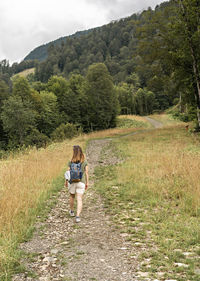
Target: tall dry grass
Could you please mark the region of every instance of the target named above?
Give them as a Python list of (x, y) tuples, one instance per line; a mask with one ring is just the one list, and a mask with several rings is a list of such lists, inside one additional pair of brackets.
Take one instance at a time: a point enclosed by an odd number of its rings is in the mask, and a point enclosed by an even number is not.
[[(34, 215), (30, 212), (38, 207), (40, 203), (48, 198), (48, 194), (52, 189), (52, 181), (64, 172), (64, 170), (72, 154), (72, 145), (77, 144), (85, 147), (88, 140), (95, 138), (101, 138), (110, 137), (122, 134), (126, 134), (135, 130), (134, 128), (116, 128), (114, 129), (106, 130), (92, 133), (87, 135), (83, 135), (75, 139), (61, 143), (53, 144), (45, 149), (35, 150), (37, 149), (30, 149), (20, 155), (11, 156), (5, 160), (0, 161), (0, 230), (1, 234), (0, 239), (0, 274), (3, 270), (6, 275), (9, 270), (10, 264), (13, 264), (15, 258), (14, 254), (16, 242), (23, 238), (26, 231), (30, 224), (30, 220), (34, 219)], [(133, 144), (129, 143), (125, 150), (130, 150), (130, 153), (133, 153), (133, 161), (137, 160), (143, 168), (138, 170), (138, 166), (128, 162), (129, 164), (130, 175), (140, 176), (139, 181), (146, 172), (150, 178), (153, 174), (153, 168), (155, 163), (159, 163), (156, 159), (159, 154), (153, 155), (160, 145), (153, 138), (149, 137), (148, 145), (136, 139)], [(166, 172), (171, 166), (171, 162), (172, 156), (168, 155), (164, 162), (163, 166), (159, 173), (170, 174), (170, 172)], [(137, 117), (139, 121), (144, 121), (142, 117)], [(154, 181), (160, 177), (154, 175)], [(191, 164), (197, 169), (198, 164)], [(153, 153), (151, 150), (152, 147), (156, 148)], [(193, 175), (193, 181), (196, 182), (197, 180)], [(165, 148), (161, 144), (163, 152)], [(188, 173), (186, 166), (185, 173)], [(167, 153), (171, 153), (168, 148)], [(163, 159), (167, 156), (163, 154)], [(187, 158), (184, 162), (189, 162)], [(150, 153), (148, 157), (148, 148)], [(139, 135), (134, 137), (139, 138)], [(143, 138), (142, 133), (140, 136)], [(142, 154), (140, 156), (140, 150)], [(156, 165), (161, 166), (161, 164)]]
[(101, 130), (101, 131), (89, 133), (87, 137), (86, 135), (86, 138), (102, 138), (113, 137), (126, 134), (133, 132), (139, 129), (131, 128), (115, 128), (113, 129)]
[(72, 145), (78, 144), (84, 147), (86, 141), (82, 138), (72, 140), (50, 145), (48, 148), (39, 150), (33, 149), (28, 150), (20, 155), (12, 156), (5, 160), (0, 161), (0, 211), (1, 209), (0, 218), (0, 271), (1, 275), (3, 270), (6, 276), (9, 267), (14, 261), (16, 243), (23, 238), (30, 225), (31, 221), (34, 221), (34, 212), (41, 203), (48, 198), (49, 193), (52, 188), (52, 181), (64, 172), (65, 167), (67, 167), (68, 160), (71, 159), (72, 153)]
[[(72, 153), (72, 144), (78, 144), (84, 147), (89, 139), (96, 138), (102, 138), (128, 133), (134, 130), (133, 128), (129, 129), (114, 128), (114, 129), (100, 131), (81, 136), (75, 139), (65, 141), (62, 143), (53, 144), (45, 149), (30, 149), (25, 152), (11, 156), (5, 160), (0, 161), (0, 171), (1, 175), (0, 180), (0, 206), (1, 210), (0, 221), (0, 229), (1, 233), (17, 233), (21, 231), (19, 225), (26, 215), (28, 216), (29, 209), (36, 206), (41, 195), (51, 189), (52, 180), (56, 178), (61, 173)], [(18, 219), (23, 212), (22, 219)]]
[(52, 189), (52, 184), (53, 180), (63, 173), (69, 159), (71, 159), (72, 153), (72, 147), (74, 144), (78, 144), (85, 148), (86, 144), (89, 139), (110, 137), (120, 134), (125, 134), (133, 131), (133, 129), (124, 129), (114, 128), (116, 129), (105, 130), (81, 136), (72, 140), (67, 140), (62, 143), (53, 144), (45, 149), (30, 149), (9, 157), (5, 160), (0, 161), (0, 216), (0, 274), (0, 278), (3, 270), (6, 276), (9, 266), (15, 262), (15, 256), (14, 251), (17, 244), (24, 236), (31, 223), (34, 222), (35, 216), (34, 210), (36, 210), (38, 206), (48, 198), (48, 194)]
[(14, 77), (18, 75), (24, 77), (26, 77), (30, 74), (34, 74), (35, 70), (35, 68), (29, 68), (31, 69), (27, 69), (20, 72), (12, 76)]
[(164, 113), (162, 114), (156, 114), (149, 116), (156, 120), (160, 121), (165, 127), (176, 126), (174, 125), (179, 126), (183, 126), (187, 123), (185, 123), (177, 119), (175, 119), (170, 115)]
[(149, 125), (150, 124), (143, 116), (135, 115), (121, 115), (117, 117), (120, 119), (129, 119), (137, 121), (143, 122)]
[[(138, 130), (142, 129), (142, 127), (138, 128), (121, 128), (118, 127), (114, 128), (105, 130), (101, 130), (96, 132), (88, 133), (90, 134), (85, 135), (85, 138), (100, 138), (113, 137), (130, 133), (135, 131)], [(130, 115), (121, 115), (117, 117), (120, 119), (130, 119), (136, 121), (143, 122), (143, 123), (148, 126), (144, 126), (144, 128), (150, 127), (151, 126), (149, 122), (143, 117), (142, 116)]]
[(39, 149), (41, 150), (32, 149), (18, 157), (11, 157), (6, 160), (0, 162), (0, 169), (1, 173), (0, 184), (1, 188), (0, 190), (1, 198), (0, 202), (1, 206), (0, 227), (1, 234), (4, 231), (9, 229), (15, 232), (20, 230), (15, 220), (18, 215), (22, 212), (26, 215), (29, 209), (30, 208), (34, 207), (42, 193), (47, 191), (51, 186), (52, 180), (56, 178), (61, 172), (67, 163), (68, 159), (70, 159), (72, 152), (72, 145), (78, 141), (82, 146), (83, 141), (73, 140), (75, 141), (66, 141), (61, 144), (55, 144), (51, 145), (46, 149)]

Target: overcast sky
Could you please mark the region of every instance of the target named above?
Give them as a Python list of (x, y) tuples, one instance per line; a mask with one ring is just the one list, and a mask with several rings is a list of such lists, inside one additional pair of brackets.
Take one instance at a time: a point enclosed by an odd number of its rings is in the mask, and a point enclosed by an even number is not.
[(63, 36), (70, 35), (76, 32), (109, 23), (110, 21), (132, 15), (134, 13), (150, 7), (154, 8), (158, 4), (165, 1), (163, 0), (0, 0), (0, 60), (4, 59), (8, 59), (10, 63), (19, 62), (31, 51), (35, 48), (41, 45), (49, 42)]

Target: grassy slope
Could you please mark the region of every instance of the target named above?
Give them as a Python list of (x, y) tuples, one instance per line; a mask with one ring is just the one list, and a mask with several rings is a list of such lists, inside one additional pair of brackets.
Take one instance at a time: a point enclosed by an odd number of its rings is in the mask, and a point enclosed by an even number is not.
[[(0, 280), (9, 280), (11, 274), (17, 270), (21, 270), (19, 262), (19, 253), (17, 247), (19, 243), (30, 236), (33, 230), (35, 221), (38, 214), (40, 214), (46, 205), (46, 201), (57, 193), (63, 186), (63, 176), (67, 161), (71, 158), (73, 144), (80, 144), (84, 149), (90, 139), (122, 135), (137, 130), (135, 127), (129, 128), (125, 127), (96, 132), (87, 135), (83, 135), (73, 140), (67, 140), (62, 143), (55, 143), (44, 149), (28, 149), (10, 156), (6, 159), (0, 161), (0, 170), (1, 174), (0, 183), (0, 194), (1, 198), (0, 205), (1, 209), (0, 222)], [(142, 122), (135, 117), (134, 125), (144, 125), (146, 128), (146, 121)]]
[[(28, 238), (32, 231), (37, 215), (41, 213), (47, 200), (56, 194), (63, 186), (63, 173), (67, 160), (71, 155), (72, 145), (77, 144), (85, 147), (89, 140), (94, 138), (115, 137), (112, 143), (120, 157), (126, 158), (125, 165), (108, 168), (100, 168), (97, 172), (97, 176), (105, 172), (111, 175), (111, 179), (104, 178), (106, 184), (97, 184), (97, 188), (102, 192), (111, 211), (116, 214), (115, 219), (119, 225), (123, 225), (133, 243), (140, 240), (146, 244), (146, 233), (151, 233), (152, 244), (160, 248), (158, 252), (153, 248), (145, 253), (141, 251), (141, 261), (146, 261), (149, 256), (152, 271), (156, 271), (158, 267), (161, 272), (168, 272), (167, 276), (174, 276), (176, 271), (180, 271), (181, 276), (190, 276), (192, 280), (199, 280), (193, 278), (199, 252), (197, 245), (199, 241), (199, 218), (198, 213), (199, 203), (197, 199), (199, 198), (198, 179), (199, 155), (198, 140), (188, 135), (181, 125), (177, 127), (145, 133), (118, 139), (117, 136), (125, 134), (148, 127), (147, 122), (141, 118), (129, 116), (128, 120), (119, 122), (120, 128), (108, 130), (81, 136), (79, 138), (52, 145), (45, 149), (36, 150), (32, 149), (4, 160), (0, 161), (1, 180), (0, 178), (1, 207), (0, 228), (1, 232), (0, 241), (0, 280), (9, 280), (9, 276), (17, 269), (20, 270), (19, 263), (19, 253), (16, 248), (20, 242)], [(189, 264), (189, 268), (180, 268), (174, 265), (175, 260)], [(183, 253), (187, 250), (192, 252), (192, 257), (187, 258)], [(194, 175), (193, 182), (188, 181), (184, 174), (189, 175), (189, 178)], [(136, 231), (135, 227), (143, 222), (144, 226)], [(181, 252), (173, 251), (177, 248), (181, 249)], [(126, 175), (125, 179), (120, 176), (122, 173)], [(178, 165), (172, 163), (178, 159)], [(190, 174), (195, 167), (195, 173)], [(181, 185), (181, 190), (177, 189)], [(136, 216), (139, 219), (137, 223)], [(135, 212), (133, 217), (133, 209)]]
[(187, 133), (184, 124), (174, 122), (163, 115), (161, 118), (154, 116), (157, 120), (161, 119), (166, 124), (165, 128), (132, 136), (128, 136), (122, 139), (115, 139), (112, 144), (116, 152), (124, 160), (121, 165), (110, 167), (99, 167), (96, 171), (96, 177), (100, 179), (96, 186), (99, 191), (105, 198), (105, 202), (115, 221), (118, 225), (122, 232), (128, 233), (127, 239), (132, 241), (134, 247), (140, 247), (141, 251), (140, 257), (141, 263), (141, 270), (148, 274), (152, 281), (153, 279), (164, 280), (168, 279), (183, 280), (200, 280), (200, 268), (199, 264), (200, 252), (200, 188), (199, 181), (200, 151), (199, 145), (200, 139)]
[(20, 72), (14, 75), (13, 77), (18, 75), (21, 76), (26, 77), (26, 76), (35, 72), (35, 68), (29, 68), (31, 69), (27, 69)]

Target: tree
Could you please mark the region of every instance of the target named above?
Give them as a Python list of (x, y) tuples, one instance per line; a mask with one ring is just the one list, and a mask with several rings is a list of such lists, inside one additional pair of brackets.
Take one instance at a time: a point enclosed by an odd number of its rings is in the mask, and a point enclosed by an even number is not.
[(37, 111), (37, 127), (40, 132), (48, 136), (52, 133), (52, 132), (57, 126), (59, 122), (58, 117), (59, 116), (58, 109), (57, 98), (55, 94), (51, 92), (46, 91), (42, 91), (39, 93), (35, 91), (34, 91), (32, 95), (34, 107), (35, 111)]
[(9, 139), (9, 146), (12, 147), (16, 147), (16, 146), (25, 144), (25, 139), (27, 135), (28, 135), (35, 126), (36, 122), (36, 116), (35, 112), (31, 109), (30, 105), (28, 102), (24, 103), (22, 102), (22, 98), (18, 96), (11, 96), (8, 100), (4, 101), (4, 103), (2, 107), (1, 119), (3, 123), (3, 127), (4, 131), (8, 133)]
[(187, 53), (190, 57), (194, 87), (195, 87), (194, 92), (196, 100), (197, 110), (197, 116), (199, 127), (200, 129), (200, 57), (199, 50), (200, 34), (199, 30), (200, 24), (200, 5), (199, 0), (174, 0), (178, 5), (179, 22), (174, 27), (182, 36), (183, 41), (179, 48), (180, 53)]
[(5, 59), (1, 61), (0, 62), (0, 74), (7, 74), (11, 75), (11, 71), (12, 72), (9, 65), (9, 61)]
[(146, 114), (152, 114), (155, 109), (158, 108), (158, 103), (157, 101), (154, 93), (150, 91), (146, 91)]
[[(8, 100), (9, 94), (9, 88), (7, 84), (2, 80), (0, 80), (0, 113), (2, 110), (3, 103), (7, 98)], [(0, 119), (0, 149), (5, 147), (7, 140), (6, 132), (5, 132), (3, 128), (3, 124), (1, 118)]]
[[(82, 76), (79, 74), (74, 74), (70, 77), (69, 82), (69, 86), (72, 91), (71, 101), (72, 107), (70, 107), (71, 113), (68, 113), (72, 116), (74, 116), (73, 118), (75, 121), (76, 125), (78, 125), (82, 127), (84, 131), (88, 131), (89, 129), (89, 123), (88, 112), (89, 108), (88, 101), (88, 97), (86, 93), (86, 79)], [(77, 114), (76, 116), (73, 114)]]
[(77, 75), (73, 75), (68, 82), (65, 78), (56, 76), (51, 77), (47, 85), (48, 90), (54, 93), (57, 97), (58, 105), (62, 118), (60, 121), (61, 123), (65, 123), (69, 122), (74, 123), (81, 123), (80, 110), (80, 91), (82, 80), (81, 76)]
[(116, 116), (118, 112), (118, 104), (117, 97), (112, 80), (111, 76), (108, 71), (107, 67), (102, 63), (98, 63), (90, 66), (88, 70), (87, 77), (88, 87), (87, 91), (89, 106), (89, 120), (91, 129), (97, 130), (102, 129), (106, 129), (115, 126), (116, 122)]
[(16, 76), (13, 81), (13, 89), (12, 94), (16, 96), (21, 97), (22, 102), (26, 101), (30, 101), (31, 99), (31, 89), (29, 84), (26, 78), (25, 78), (21, 76)]
[(0, 80), (0, 110), (3, 104), (3, 101), (7, 99), (9, 95), (9, 88), (7, 84), (2, 80)]
[(47, 90), (55, 94), (57, 98), (58, 108), (60, 116), (59, 121), (60, 125), (62, 123), (66, 123), (69, 121), (69, 117), (67, 112), (69, 104), (68, 95), (68, 88), (69, 88), (67, 80), (65, 78), (57, 76), (52, 76), (49, 80), (47, 84)]
[(125, 83), (120, 83), (116, 88), (118, 98), (121, 110), (121, 114), (136, 114), (135, 109), (133, 103), (133, 97), (135, 90), (133, 86), (129, 84)]

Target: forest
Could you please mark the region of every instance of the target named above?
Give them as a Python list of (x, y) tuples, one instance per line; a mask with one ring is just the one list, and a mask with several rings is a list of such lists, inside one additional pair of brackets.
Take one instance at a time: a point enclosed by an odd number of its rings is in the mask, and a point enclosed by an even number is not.
[[(170, 109), (174, 116), (186, 122), (193, 120), (196, 132), (200, 126), (200, 54), (199, 50), (200, 36), (199, 32), (200, 20), (200, 5), (199, 0), (172, 0), (156, 6), (155, 10), (149, 9), (126, 18), (115, 21), (103, 26), (80, 33), (76, 36), (67, 37), (57, 43), (47, 44), (47, 56), (45, 60), (38, 48), (33, 60), (26, 59), (20, 63), (14, 63), (11, 67), (6, 59), (0, 62), (0, 151), (8, 150), (30, 145), (43, 146), (53, 140), (59, 140), (72, 137), (81, 132), (87, 132), (115, 127), (118, 114), (131, 114), (146, 115)], [(29, 74), (26, 78), (15, 75), (21, 71), (32, 67), (36, 68), (34, 74)]]

